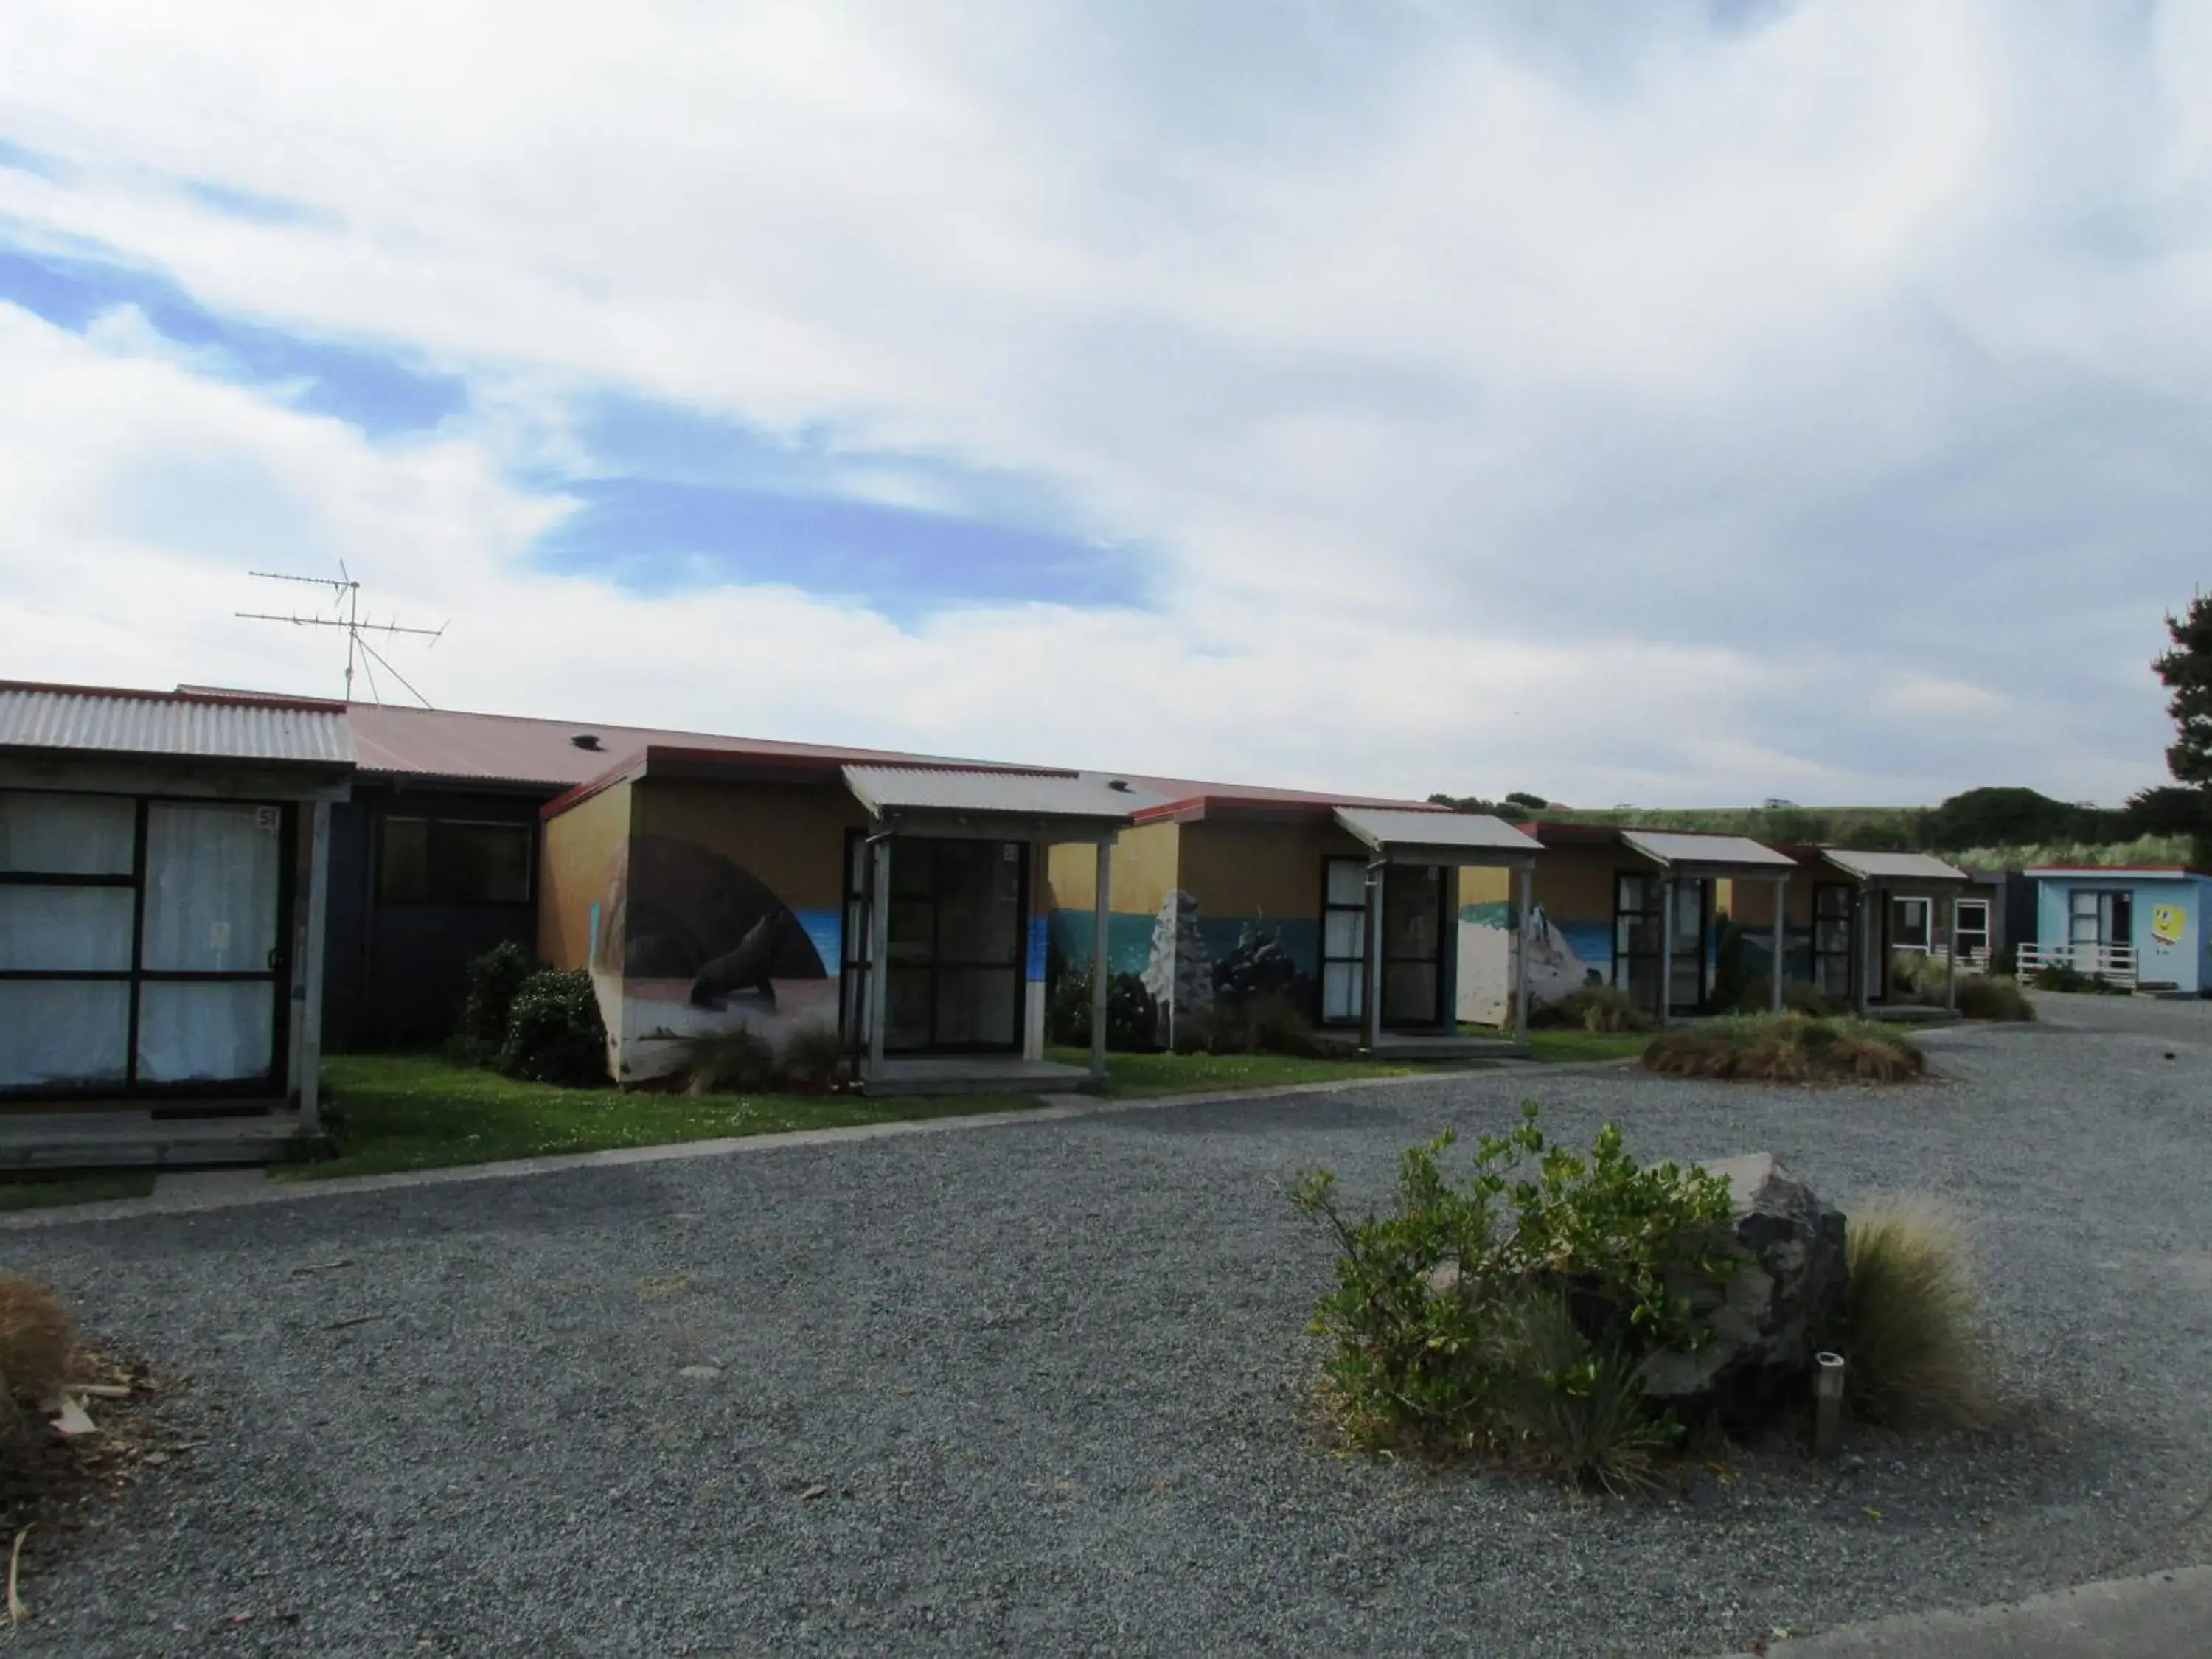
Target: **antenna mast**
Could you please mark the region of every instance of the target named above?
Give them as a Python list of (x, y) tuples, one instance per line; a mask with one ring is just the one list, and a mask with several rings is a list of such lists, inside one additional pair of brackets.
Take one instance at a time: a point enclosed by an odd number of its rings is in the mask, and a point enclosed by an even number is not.
[(258, 571), (247, 573), (256, 579), (287, 581), (331, 589), (336, 615), (329, 617), (254, 612), (234, 612), (239, 618), (288, 623), (297, 626), (334, 628), (343, 630), (347, 638), (347, 656), (344, 672), (344, 699), (352, 702), (354, 677), (357, 657), (368, 678), (374, 698), (380, 704), (381, 695), (371, 662), (381, 665), (426, 708), (432, 705), (364, 636), (367, 632), (381, 632), (389, 636), (409, 635), (425, 637), (434, 645), (445, 631), (445, 624), (433, 629), (361, 619), (360, 585), (341, 561), (338, 579)]

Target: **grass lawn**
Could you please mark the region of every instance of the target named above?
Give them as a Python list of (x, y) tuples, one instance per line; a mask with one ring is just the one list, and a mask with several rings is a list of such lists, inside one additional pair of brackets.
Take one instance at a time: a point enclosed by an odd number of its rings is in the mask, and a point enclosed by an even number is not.
[(674, 1142), (1035, 1108), (1042, 1103), (1026, 1095), (992, 1094), (871, 1100), (851, 1095), (722, 1094), (699, 1096), (556, 1087), (514, 1079), (434, 1054), (326, 1055), (322, 1074), (341, 1152), (337, 1158), (276, 1168), (278, 1177), (318, 1179)]
[(0, 1212), (13, 1212), (61, 1206), (146, 1197), (153, 1191), (156, 1171), (149, 1169), (9, 1177), (0, 1182)]
[(1531, 1031), (1531, 1055), (1535, 1060), (1556, 1063), (1632, 1059), (1640, 1055), (1650, 1044), (1653, 1033), (1594, 1032), (1575, 1028), (1549, 1028)]
[[(1265, 1054), (1244, 1054), (1109, 1053), (1106, 1095), (1121, 1097), (1138, 1097), (1218, 1090), (1262, 1089), (1457, 1069), (1482, 1065), (1481, 1061), (1377, 1061), (1353, 1059), (1307, 1058)], [(1088, 1066), (1089, 1049), (1055, 1046), (1047, 1050), (1047, 1059), (1071, 1065)]]

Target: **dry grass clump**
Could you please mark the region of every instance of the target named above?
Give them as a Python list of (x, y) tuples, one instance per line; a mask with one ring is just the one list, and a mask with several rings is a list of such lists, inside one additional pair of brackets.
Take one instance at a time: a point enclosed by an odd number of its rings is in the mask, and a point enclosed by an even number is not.
[(1926, 1070), (1925, 1053), (1907, 1036), (1876, 1023), (1788, 1013), (1711, 1019), (1660, 1034), (1646, 1048), (1641, 1059), (1644, 1070), (1698, 1078), (1776, 1082), (1833, 1080), (1895, 1084), (1919, 1076)]
[(767, 1040), (747, 1028), (740, 1027), (731, 1031), (691, 1039), (687, 1050), (689, 1086), (694, 1095), (727, 1091), (743, 1092), (766, 1089), (775, 1074), (775, 1054)]
[(1537, 1004), (1531, 1011), (1531, 1024), (1547, 1028), (1577, 1027), (1594, 1032), (1614, 1033), (1650, 1030), (1656, 1024), (1651, 1013), (1634, 1002), (1626, 992), (1616, 987), (1601, 982), (1588, 984), (1556, 1000)]
[(817, 1021), (796, 1027), (786, 1036), (781, 1058), (781, 1073), (797, 1084), (823, 1088), (837, 1081), (845, 1066), (845, 1045), (835, 1024), (823, 1021)]
[(1174, 1048), (1180, 1054), (1267, 1054), (1310, 1058), (1340, 1054), (1347, 1046), (1317, 1035), (1296, 1003), (1284, 994), (1267, 993), (1240, 999), (1218, 998), (1212, 1005), (1183, 1013), (1176, 1022)]
[(20, 1412), (35, 1410), (52, 1398), (68, 1376), (76, 1348), (76, 1324), (58, 1297), (49, 1289), (14, 1273), (0, 1273), (0, 1388)]
[(1976, 974), (1960, 977), (1956, 988), (1956, 1005), (1960, 1013), (1968, 1019), (2014, 1022), (2033, 1022), (2036, 1017), (2034, 1009), (2017, 980), (2008, 976)]
[(1988, 1422), (1995, 1409), (1987, 1382), (1987, 1349), (1962, 1230), (1953, 1218), (1926, 1198), (1903, 1197), (1870, 1204), (1849, 1218), (1845, 1239), (1850, 1271), (1838, 1344), (1847, 1360), (1847, 1401), (1855, 1416), (1899, 1430), (1966, 1428)]

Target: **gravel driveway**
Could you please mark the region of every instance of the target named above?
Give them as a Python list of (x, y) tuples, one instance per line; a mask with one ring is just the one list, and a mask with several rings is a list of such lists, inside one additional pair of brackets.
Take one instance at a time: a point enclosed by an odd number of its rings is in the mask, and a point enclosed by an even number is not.
[[(51, 1654), (610, 1655), (899, 1652), (1637, 1655), (1729, 1650), (1760, 1636), (1936, 1604), (1980, 1601), (2212, 1557), (2212, 1048), (2048, 1029), (1950, 1031), (1934, 1039), (1948, 1082), (1888, 1093), (1748, 1090), (1611, 1073), (1468, 1075), (1343, 1095), (1116, 1113), (1066, 1121), (39, 1230), (8, 1239), (13, 1263), (62, 1285), (100, 1331), (194, 1374), (182, 1431), (208, 1443), (149, 1475), (59, 1566), (24, 1586), (40, 1616), (16, 1649)], [(1842, 1201), (1902, 1186), (1941, 1191), (1973, 1223), (2027, 1419), (1983, 1443), (1903, 1450), (1861, 1439), (1839, 1470), (1758, 1453), (1676, 1502), (1577, 1501), (1547, 1486), (1335, 1456), (1316, 1437), (1308, 1400), (1316, 1349), (1304, 1328), (1327, 1258), (1280, 1196), (1298, 1167), (1333, 1165), (1354, 1198), (1382, 1193), (1399, 1149), (1442, 1126), (1502, 1127), (1525, 1093), (1568, 1135), (1617, 1119), (1639, 1156), (1713, 1157), (1769, 1147)]]

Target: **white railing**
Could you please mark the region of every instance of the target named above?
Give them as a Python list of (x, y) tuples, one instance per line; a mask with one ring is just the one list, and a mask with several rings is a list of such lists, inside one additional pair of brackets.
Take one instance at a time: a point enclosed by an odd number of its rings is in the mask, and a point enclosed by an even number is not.
[[(1962, 948), (1958, 954), (1958, 968), (1962, 972), (1988, 972), (1990, 963), (1990, 953), (1985, 945)], [(1925, 949), (1924, 954), (1938, 964), (1945, 962), (1948, 953), (1944, 946), (1940, 944)]]
[(2085, 976), (2101, 976), (2107, 983), (2132, 989), (2137, 982), (2136, 953), (2132, 945), (2073, 944), (2042, 945), (2024, 943), (2018, 947), (2018, 969), (2024, 976), (2047, 967), (2068, 966)]

